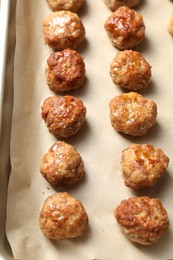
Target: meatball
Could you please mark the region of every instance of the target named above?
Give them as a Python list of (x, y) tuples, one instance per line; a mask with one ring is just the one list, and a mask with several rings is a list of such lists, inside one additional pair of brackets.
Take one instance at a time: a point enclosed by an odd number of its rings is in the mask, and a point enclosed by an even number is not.
[(128, 49), (132, 48), (139, 44), (143, 39), (145, 35), (145, 27), (143, 19), (141, 15), (134, 10), (126, 6), (121, 6), (123, 7), (119, 7), (111, 16), (110, 15), (106, 21), (104, 26), (110, 40), (114, 46), (121, 50)]
[(125, 183), (125, 185), (131, 188), (135, 189), (139, 189), (149, 187), (155, 185), (165, 172), (165, 171), (168, 166), (169, 162), (169, 158), (164, 154), (162, 150), (150, 144), (132, 144), (126, 149), (122, 152), (121, 161), (121, 167), (123, 176)]
[(59, 11), (64, 10), (73, 12), (77, 12), (80, 7), (81, 7), (84, 2), (84, 0), (47, 0), (47, 1), (49, 5), (53, 11)]
[(138, 94), (134, 92), (129, 92), (131, 93), (126, 93), (119, 96), (114, 97), (110, 102), (110, 117), (112, 126), (118, 131), (127, 134), (134, 136), (142, 136), (146, 134), (150, 128), (154, 125), (156, 121), (157, 111), (157, 107), (155, 103), (151, 100), (147, 98), (143, 98), (142, 95)]
[(144, 245), (151, 245), (155, 243), (160, 239), (167, 229), (169, 225), (169, 221), (167, 213), (161, 202), (158, 198), (140, 197), (133, 197), (122, 201), (118, 207), (114, 210), (114, 215), (117, 221), (120, 225), (124, 233), (130, 241)]
[(135, 91), (143, 89), (149, 84), (151, 76), (151, 66), (139, 52), (130, 50), (126, 50), (119, 52), (114, 58), (111, 63), (110, 68), (110, 75), (114, 83), (118, 85), (123, 88)]
[(50, 132), (59, 138), (66, 138), (71, 136), (78, 132), (78, 131), (84, 123), (86, 114), (86, 109), (81, 100), (72, 96), (53, 96), (45, 99), (42, 106), (42, 117), (44, 120)]
[(50, 89), (56, 92), (63, 92), (68, 91), (72, 89), (76, 89), (82, 86), (84, 82), (85, 76), (85, 64), (81, 55), (74, 50), (68, 49), (66, 49), (61, 51), (53, 53), (50, 55), (47, 61), (47, 65), (46, 72), (47, 83)]
[(41, 161), (40, 167), (40, 171), (43, 176), (50, 183), (54, 185), (61, 186), (71, 186), (75, 184), (81, 180), (84, 174), (84, 164), (82, 159), (80, 155), (74, 147), (62, 141), (58, 141), (54, 143), (54, 145), (50, 147), (49, 152), (45, 153)]
[(137, 5), (140, 1), (141, 0), (104, 0), (104, 1), (109, 8), (113, 11), (114, 11), (120, 7), (123, 6), (133, 7)]
[(78, 16), (78, 15), (69, 11), (58, 11), (50, 14), (45, 20), (43, 26), (43, 30), (45, 42), (52, 48), (58, 50), (62, 50), (67, 48), (74, 49), (78, 47), (81, 44), (85, 37), (85, 29), (83, 24), (81, 20)]
[(57, 240), (61, 240), (65, 239), (74, 238), (82, 235), (84, 232), (88, 224), (88, 217), (86, 212), (83, 206), (80, 201), (66, 192), (59, 192), (48, 197), (45, 201), (39, 217), (39, 222), (40, 228), (45, 236), (50, 239)]

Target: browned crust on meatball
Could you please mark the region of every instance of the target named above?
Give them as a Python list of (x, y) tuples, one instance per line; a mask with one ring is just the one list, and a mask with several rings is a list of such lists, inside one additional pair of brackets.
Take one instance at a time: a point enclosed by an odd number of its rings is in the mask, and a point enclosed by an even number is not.
[(109, 8), (113, 11), (117, 10), (119, 7), (124, 6), (133, 7), (137, 5), (140, 1), (141, 0), (104, 0), (104, 1)]
[(134, 189), (139, 189), (143, 188), (150, 187), (156, 184), (159, 180), (165, 173), (166, 168), (167, 168), (169, 163), (169, 159), (160, 148), (154, 147), (153, 145), (149, 144), (132, 144), (126, 149), (122, 152), (121, 161), (121, 167), (124, 180), (126, 186), (127, 186)]
[(145, 196), (143, 197), (136, 197), (127, 199), (122, 201), (118, 207), (114, 210), (114, 215), (116, 219), (121, 226), (124, 233), (131, 242), (138, 243), (144, 245), (151, 245), (155, 243), (160, 239), (167, 229), (169, 225), (169, 221), (167, 213), (161, 202), (158, 198), (150, 198)]
[(114, 46), (121, 50), (128, 49), (132, 48), (139, 44), (143, 39), (145, 35), (145, 27), (143, 19), (143, 17), (138, 13), (134, 10), (126, 6), (123, 6), (119, 8), (110, 16), (109, 16), (105, 23), (104, 27), (105, 27), (107, 33), (110, 40)]
[(64, 10), (66, 11), (77, 12), (82, 5), (83, 5), (84, 1), (85, 0), (47, 0), (47, 1), (49, 5), (53, 11), (59, 11)]
[(53, 53), (50, 55), (47, 61), (47, 65), (46, 72), (47, 83), (50, 89), (56, 92), (63, 92), (68, 91), (72, 89), (76, 89), (82, 86), (84, 82), (85, 76), (85, 64), (81, 55), (74, 50), (68, 49), (66, 49), (61, 51)]
[(78, 16), (78, 15), (72, 12), (68, 11), (58, 11), (52, 13), (48, 15), (44, 22), (43, 27), (44, 38), (46, 43), (52, 48), (58, 50), (62, 50), (68, 48), (72, 49), (76, 49), (83, 41), (85, 38), (85, 29), (83, 24), (81, 20)]
[(80, 201), (66, 192), (61, 192), (52, 195), (46, 199), (41, 210), (39, 218), (39, 222), (40, 228), (45, 236), (50, 239), (56, 240), (60, 240), (78, 237), (83, 234), (88, 224), (88, 217), (84, 207), (83, 206)]
[(58, 137), (66, 138), (71, 136), (78, 132), (78, 131), (81, 127), (85, 121), (86, 112), (86, 108), (81, 100), (72, 96), (52, 96), (54, 97), (49, 97), (44, 100), (42, 107), (42, 117), (44, 120), (51, 133)]
[(110, 75), (114, 83), (118, 85), (123, 88), (135, 91), (143, 89), (147, 87), (150, 81), (151, 75), (151, 66), (139, 52), (130, 50), (126, 50), (118, 53), (114, 58), (111, 63), (110, 68)]
[(114, 97), (110, 102), (109, 107), (110, 105), (110, 115), (111, 123), (115, 130), (127, 134), (134, 136), (142, 136), (146, 134), (151, 127), (155, 124), (157, 115), (157, 107), (155, 103), (151, 100), (147, 98), (143, 98), (140, 94), (133, 92), (129, 92), (131, 93), (126, 93), (119, 96)]
[(80, 155), (77, 151), (76, 148), (62, 141), (58, 141), (54, 143), (54, 145), (50, 147), (48, 152), (43, 155), (40, 166), (40, 171), (44, 178), (50, 183), (54, 185), (61, 186), (71, 186), (79, 182), (82, 178), (84, 174), (84, 164), (82, 159)]

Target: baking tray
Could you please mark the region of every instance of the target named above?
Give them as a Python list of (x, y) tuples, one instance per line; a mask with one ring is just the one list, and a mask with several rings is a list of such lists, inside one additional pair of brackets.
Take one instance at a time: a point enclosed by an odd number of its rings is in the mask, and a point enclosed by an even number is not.
[[(80, 259), (84, 260), (97, 259), (113, 260), (118, 259), (123, 260), (128, 258), (133, 260), (140, 259), (148, 260), (172, 258), (173, 252), (171, 252), (173, 239), (172, 230), (172, 189), (173, 185), (172, 174), (173, 170), (171, 160), (167, 176), (151, 190), (139, 194), (159, 197), (167, 209), (171, 219), (171, 227), (163, 239), (151, 248), (135, 247), (124, 237), (113, 217), (113, 209), (121, 200), (137, 194), (126, 187), (125, 187), (122, 180), (119, 164), (120, 155), (121, 151), (133, 142), (143, 143), (148, 142), (161, 147), (170, 158), (173, 150), (171, 144), (173, 124), (171, 117), (173, 111), (171, 93), (172, 95), (172, 39), (166, 29), (171, 13), (172, 2), (142, 0), (137, 10), (142, 13), (146, 24), (146, 36), (144, 41), (135, 49), (141, 52), (152, 65), (152, 79), (150, 88), (141, 94), (152, 99), (158, 104), (158, 118), (156, 126), (144, 137), (137, 139), (118, 134), (112, 129), (109, 118), (109, 110), (108, 105), (111, 98), (124, 92), (113, 84), (109, 76), (109, 65), (117, 50), (110, 44), (103, 27), (106, 17), (111, 13), (101, 0), (88, 0), (80, 14), (86, 26), (86, 42), (78, 50), (84, 56), (86, 64), (87, 78), (84, 88), (70, 93), (82, 99), (88, 110), (87, 115), (87, 122), (79, 134), (66, 140), (71, 144), (76, 146), (83, 156), (86, 173), (85, 179), (81, 184), (69, 190), (69, 192), (79, 198), (86, 208), (89, 218), (89, 228), (84, 236), (72, 241), (52, 242), (43, 237), (38, 226), (38, 214), (44, 199), (55, 191), (39, 174), (39, 161), (42, 155), (52, 144), (55, 139), (51, 136), (40, 117), (40, 106), (45, 97), (53, 95), (46, 86), (44, 72), (46, 59), (52, 50), (44, 44), (42, 32), (42, 23), (46, 14), (50, 13), (47, 3), (40, 0), (34, 1), (17, 1), (18, 19), (18, 45), (15, 50), (16, 62), (14, 77), (14, 84), (15, 90), (13, 107), (13, 65), (15, 38), (15, 1), (9, 1), (3, 0), (6, 12), (4, 24), (8, 24), (8, 30), (5, 30), (3, 57), (3, 73), (2, 95), (3, 99), (1, 145), (3, 154), (0, 158), (2, 166), (1, 198), (2, 202), (2, 222), (1, 251), (2, 259), (10, 259), (11, 255), (9, 246), (5, 235), (5, 219), (7, 188), (9, 186), (8, 203), (8, 237), (12, 245), (17, 259), (25, 260), (29, 259), (64, 259)], [(11, 153), (13, 156), (9, 159), (11, 118), (12, 107), (13, 108)], [(23, 104), (23, 100), (28, 94), (30, 98), (28, 110)], [(33, 45), (28, 36), (27, 30), (31, 30), (32, 40), (36, 40)], [(32, 201), (31, 207), (24, 209), (26, 201)], [(22, 71), (24, 63), (30, 66), (30, 70)], [(26, 129), (20, 125), (25, 126), (28, 120), (31, 127)], [(23, 168), (23, 162), (30, 165), (30, 169)], [(33, 83), (25, 91), (24, 86), (28, 83)], [(18, 154), (17, 144), (21, 149), (22, 153)], [(21, 70), (29, 80), (21, 76)], [(12, 164), (12, 173), (8, 182), (10, 170)], [(23, 220), (16, 217), (18, 213), (22, 216)], [(31, 20), (31, 13), (36, 19)], [(35, 142), (32, 141), (33, 136), (36, 137)], [(33, 114), (31, 108), (35, 106)], [(23, 152), (26, 147), (26, 156)], [(28, 175), (22, 175), (25, 171)]]
[(8, 260), (13, 259), (10, 247), (6, 238), (5, 230), (6, 216), (6, 208), (7, 192), (9, 176), (11, 167), (10, 166), (10, 143), (11, 121), (13, 101), (13, 69), (14, 57), (15, 35), (15, 10), (16, 4), (14, 0), (1, 0), (0, 5), (0, 26), (1, 30), (0, 53), (0, 170), (0, 202), (1, 200), (0, 207), (0, 259)]
[[(3, 104), (4, 90), (5, 73), (6, 63), (7, 43), (8, 31), (9, 12), (9, 5), (10, 1), (4, 1), (0, 2), (0, 20), (1, 30), (1, 34), (0, 51), (0, 58), (1, 56), (0, 63), (0, 123), (1, 125), (2, 117)], [(0, 126), (0, 130), (1, 132), (1, 128)]]

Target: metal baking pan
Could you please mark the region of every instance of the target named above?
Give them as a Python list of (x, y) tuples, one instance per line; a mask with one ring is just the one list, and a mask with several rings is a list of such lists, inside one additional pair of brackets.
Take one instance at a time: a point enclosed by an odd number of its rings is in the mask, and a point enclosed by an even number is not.
[[(33, 259), (33, 251), (36, 259), (67, 259), (62, 256), (69, 252), (69, 259), (127, 259), (154, 259), (172, 259), (172, 242), (173, 238), (171, 229), (161, 243), (152, 248), (133, 247), (120, 233), (113, 219), (113, 208), (121, 200), (134, 194), (121, 184), (118, 162), (121, 150), (127, 147), (134, 139), (122, 136), (114, 132), (110, 125), (108, 113), (108, 103), (111, 97), (122, 92), (121, 90), (112, 86), (108, 73), (109, 65), (111, 60), (115, 54), (115, 50), (110, 44), (103, 29), (103, 23), (109, 12), (103, 1), (96, 1), (86, 0), (85, 13), (82, 18), (86, 23), (87, 33), (87, 43), (83, 49), (83, 53), (87, 63), (87, 88), (78, 93), (79, 97), (83, 97), (87, 104), (88, 114), (88, 126), (85, 130), (80, 142), (80, 138), (74, 138), (71, 142), (83, 148), (83, 154), (86, 159), (86, 167), (87, 177), (82, 186), (72, 192), (80, 197), (89, 210), (90, 218), (90, 229), (88, 235), (88, 239), (84, 238), (76, 244), (72, 242), (73, 250), (70, 250), (70, 243), (55, 244), (48, 241), (40, 234), (38, 238), (38, 246), (42, 245), (43, 254), (36, 256), (39, 251), (39, 247), (30, 247), (30, 242), (35, 241), (35, 222), (31, 222), (34, 231), (30, 230), (31, 236), (26, 232), (23, 242), (19, 240), (15, 248), (24, 250), (23, 255), (17, 255), (11, 242), (16, 241), (15, 237), (10, 241), (8, 231), (7, 234), (16, 259)], [(16, 127), (18, 138), (11, 132), (11, 123), (16, 114), (16, 98), (13, 106), (13, 77), (14, 55), (16, 60), (19, 48), (15, 48), (15, 24), (16, 0), (0, 0), (1, 7), (0, 14), (1, 33), (0, 50), (0, 150), (0, 243), (0, 260), (14, 259), (11, 252), (6, 236), (5, 228), (6, 222), (12, 225), (18, 222), (15, 212), (23, 213), (21, 202), (13, 191), (8, 193), (8, 181), (11, 170), (10, 157), (10, 147), (18, 149), (18, 143), (21, 138), (20, 134), (21, 127)], [(164, 149), (167, 155), (172, 154), (172, 144), (171, 146), (173, 124), (170, 117), (172, 109), (172, 73), (173, 61), (171, 56), (172, 40), (166, 29), (171, 1), (153, 1), (145, 0), (139, 9), (143, 14), (146, 22), (147, 36), (143, 44), (136, 48), (147, 56), (152, 65), (153, 76), (150, 89), (145, 92), (145, 96), (149, 96), (158, 103), (159, 111), (158, 123), (148, 136), (142, 138), (139, 142), (152, 142)], [(43, 39), (38, 40), (42, 32), (38, 31), (42, 25), (41, 21), (49, 10), (45, 0), (45, 8), (40, 1), (17, 1), (17, 33), (19, 24), (24, 28), (26, 22), (29, 27), (31, 16), (25, 14), (39, 14), (40, 19), (33, 20), (37, 25), (37, 30), (33, 30), (37, 40), (34, 49), (37, 45), (38, 56), (34, 56), (34, 61), (39, 57), (39, 62), (35, 64), (39, 69), (37, 75), (42, 75), (37, 82), (45, 82), (44, 74), (42, 65), (47, 57), (50, 50), (44, 44)], [(173, 183), (171, 163), (169, 173), (160, 185), (147, 193), (162, 198), (170, 213), (172, 212), (171, 193)], [(55, 191), (37, 175), (37, 181), (33, 184), (38, 195), (38, 183), (41, 183), (39, 190), (40, 200), (37, 205), (39, 209), (43, 197)], [(46, 150), (46, 144), (52, 143), (52, 138), (41, 123), (36, 136), (44, 136), (44, 146), (40, 145), (40, 154)], [(38, 91), (35, 96), (40, 98), (36, 101), (37, 106), (49, 92), (46, 88), (44, 94), (42, 84), (38, 84), (36, 88), (33, 83), (32, 90)], [(27, 45), (17, 45), (22, 38), (25, 44), (28, 31), (24, 29), (21, 34), (17, 34), (17, 41), (16, 47), (25, 46), (20, 50), (26, 50)], [(14, 89), (19, 91), (23, 103), (22, 80), (18, 76), (19, 80), (15, 80)], [(19, 233), (19, 238), (23, 227), (28, 227), (27, 217), (25, 226), (15, 225), (13, 235)], [(20, 186), (15, 185), (18, 181), (17, 175), (11, 174), (10, 179), (16, 180), (10, 185), (20, 192)], [(12, 203), (8, 205), (8, 221), (6, 221), (6, 208), (7, 194), (13, 198)], [(15, 73), (17, 68), (20, 74), (23, 63), (15, 64)], [(21, 141), (25, 144), (25, 133)], [(32, 47), (27, 54), (33, 54)], [(37, 7), (30, 10), (26, 3), (31, 7)], [(37, 70), (32, 70), (32, 77)], [(96, 142), (102, 146), (95, 145), (93, 150), (93, 146)], [(24, 158), (19, 156), (19, 163)], [(24, 7), (23, 12), (19, 13), (22, 9), (18, 7)], [(39, 161), (35, 160), (36, 168)], [(82, 142), (87, 140), (87, 146)], [(28, 193), (33, 194), (29, 188)], [(38, 216), (37, 209), (34, 214)], [(63, 255), (58, 258), (58, 253)], [(98, 37), (94, 37), (98, 31)], [(97, 115), (101, 115), (102, 121)], [(30, 145), (31, 151), (34, 146)], [(34, 175), (35, 170), (32, 163)], [(39, 143), (42, 144), (42, 137)], [(74, 251), (77, 256), (73, 256)], [(51, 258), (52, 254), (56, 257)]]

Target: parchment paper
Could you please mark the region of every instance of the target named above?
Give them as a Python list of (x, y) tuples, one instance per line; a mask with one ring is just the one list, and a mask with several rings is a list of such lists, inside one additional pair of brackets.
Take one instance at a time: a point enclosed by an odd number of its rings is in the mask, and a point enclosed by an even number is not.
[[(0, 108), (0, 112), (2, 120), (0, 123), (0, 203), (0, 259), (4, 260), (9, 259), (7, 260), (12, 260), (9, 245), (6, 238), (6, 233), (5, 229), (6, 217), (7, 195), (8, 183), (10, 172), (10, 140), (11, 124), (11, 120), (13, 100), (13, 78), (14, 58), (15, 36), (15, 7), (16, 5), (15, 0), (7, 1), (9, 0), (3, 0), (0, 4), (0, 26), (1, 30), (0, 53)], [(14, 11), (11, 13), (12, 9)]]
[[(89, 227), (82, 238), (58, 242), (51, 241), (44, 237), (39, 228), (38, 217), (44, 201), (48, 196), (60, 190), (49, 185), (39, 173), (39, 166), (41, 157), (56, 140), (49, 132), (40, 115), (42, 102), (46, 97), (54, 95), (46, 85), (45, 74), (46, 61), (52, 50), (44, 44), (42, 29), (43, 20), (51, 11), (46, 1), (36, 0), (25, 1), (17, 0), (16, 42), (14, 76), (14, 105), (12, 125), (11, 155), (12, 169), (9, 185), (7, 210), (7, 234), (15, 259), (29, 260), (40, 259), (44, 260), (51, 259), (71, 260), (76, 259), (106, 259), (110, 260), (121, 259), (168, 259), (173, 258), (173, 209), (172, 205), (173, 189), (173, 167), (172, 163), (173, 129), (173, 105), (172, 98), (173, 92), (172, 83), (173, 75), (172, 71), (173, 65), (173, 40), (167, 31), (167, 25), (172, 15), (173, 3), (167, 0), (141, 0), (141, 4), (135, 9), (143, 15), (146, 28), (146, 36), (144, 41), (135, 49), (141, 52), (152, 66), (152, 80), (149, 88), (140, 93), (152, 99), (158, 104), (158, 114), (157, 123), (146, 136), (134, 138), (117, 133), (111, 126), (109, 116), (109, 101), (116, 95), (123, 93), (121, 89), (114, 85), (109, 75), (109, 65), (118, 50), (112, 46), (104, 29), (104, 22), (111, 13), (102, 0), (87, 0), (79, 13), (86, 29), (86, 41), (78, 48), (78, 52), (82, 54), (85, 60), (87, 75), (85, 84), (81, 89), (68, 93), (82, 99), (87, 109), (87, 120), (85, 124), (77, 134), (65, 141), (75, 146), (80, 153), (85, 163), (85, 178), (80, 184), (65, 191), (75, 196), (82, 202), (89, 216)], [(130, 243), (122, 233), (113, 216), (113, 210), (123, 199), (142, 195), (148, 195), (152, 197), (159, 197), (167, 210), (170, 218), (170, 228), (161, 240), (155, 245), (151, 247), (136, 246)], [(170, 159), (170, 164), (166, 176), (154, 187), (141, 192), (135, 192), (124, 185), (120, 169), (120, 152), (134, 142), (139, 143), (150, 143), (163, 149)]]

